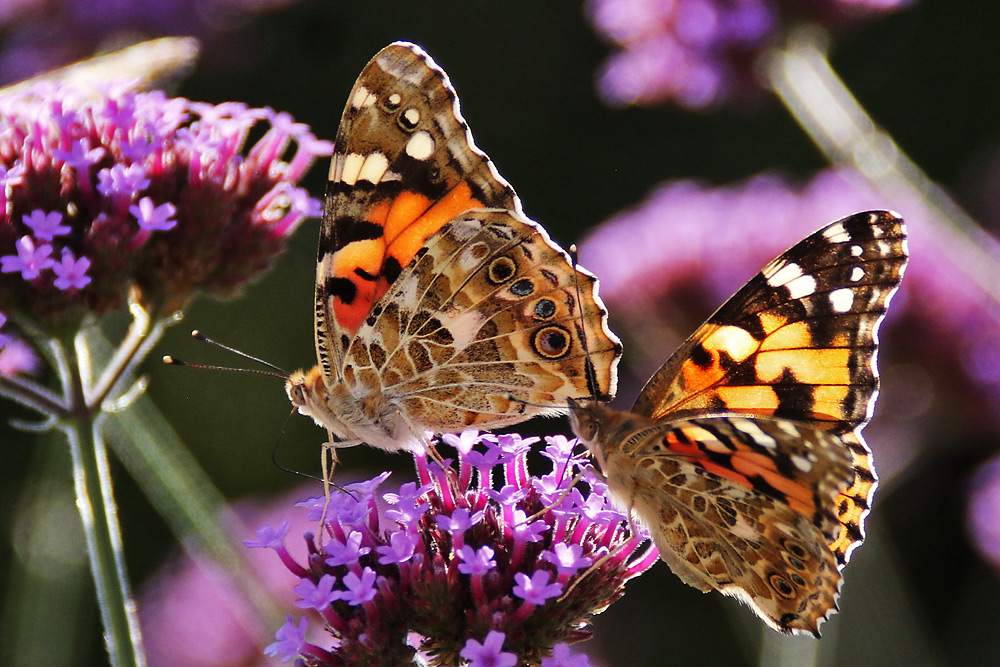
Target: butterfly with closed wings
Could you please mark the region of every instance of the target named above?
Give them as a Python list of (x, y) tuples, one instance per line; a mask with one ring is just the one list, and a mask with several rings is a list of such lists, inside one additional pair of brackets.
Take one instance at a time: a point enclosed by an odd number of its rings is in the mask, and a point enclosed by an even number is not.
[(447, 75), (420, 47), (399, 41), (380, 51), (363, 70), (350, 94), (337, 132), (326, 194), (318, 252), (315, 297), (315, 339), (318, 364), (309, 371), (293, 373), (285, 388), (294, 405), (327, 431), (333, 448), (363, 443), (389, 451), (408, 450), (420, 443), (426, 431), (457, 432), (470, 427), (490, 429), (521, 422), (537, 414), (554, 414), (571, 398), (613, 397), (621, 345), (609, 328), (594, 276), (574, 265), (540, 226), (523, 215), (518, 197), (473, 140)]
[(614, 500), (647, 529), (663, 560), (682, 581), (704, 592), (715, 590), (743, 601), (771, 627), (783, 633), (819, 635), (819, 626), (836, 611), (844, 566), (864, 538), (864, 525), (877, 483), (872, 457), (860, 431), (872, 416), (878, 389), (877, 364), (878, 328), (906, 267), (907, 249), (904, 221), (892, 212), (874, 211), (854, 214), (815, 232), (770, 263), (709, 318), (648, 381), (630, 412), (615, 411), (599, 400), (571, 401), (570, 426), (596, 459)]

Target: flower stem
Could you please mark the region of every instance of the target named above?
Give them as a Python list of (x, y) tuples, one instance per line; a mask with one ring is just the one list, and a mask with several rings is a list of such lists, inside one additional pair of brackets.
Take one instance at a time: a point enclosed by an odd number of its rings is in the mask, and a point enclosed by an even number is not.
[(871, 118), (830, 66), (826, 51), (826, 33), (819, 28), (803, 27), (791, 32), (785, 46), (770, 51), (762, 61), (762, 77), (833, 165), (849, 167), (862, 175), (878, 192), (890, 199), (917, 202), (925, 209), (928, 221), (933, 224), (934, 244), (966, 278), (996, 303), (1000, 303), (1000, 242), (981, 228), (937, 183), (933, 182)]
[(121, 534), (105, 446), (100, 434), (100, 415), (93, 415), (86, 406), (78, 356), (73, 346), (67, 346), (71, 387), (71, 418), (60, 423), (70, 445), (75, 493), (85, 535), (91, 570), (97, 592), (98, 602), (111, 664), (120, 667), (143, 666), (145, 662), (136, 609), (125, 572)]

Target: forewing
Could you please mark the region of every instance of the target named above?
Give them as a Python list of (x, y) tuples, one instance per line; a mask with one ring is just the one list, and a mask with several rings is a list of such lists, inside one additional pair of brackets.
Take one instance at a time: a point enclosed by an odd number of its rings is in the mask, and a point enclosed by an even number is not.
[(520, 211), (520, 204), (511, 187), (501, 178), (487, 156), (474, 145), (469, 129), (460, 112), (457, 96), (445, 72), (418, 46), (400, 42), (382, 49), (363, 70), (351, 92), (338, 129), (325, 200), (318, 254), (316, 290), (316, 338), (318, 357), (327, 378), (339, 379), (344, 352), (375, 304), (428, 239), (457, 213), (474, 208), (497, 207)]

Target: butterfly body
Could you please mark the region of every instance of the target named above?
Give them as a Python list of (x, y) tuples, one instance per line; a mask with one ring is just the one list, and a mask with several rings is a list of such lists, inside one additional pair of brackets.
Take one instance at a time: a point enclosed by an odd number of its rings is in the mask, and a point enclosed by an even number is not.
[(315, 325), (318, 366), (307, 372), (294, 374), (285, 388), (294, 405), (328, 431), (333, 445), (365, 444), (390, 451), (410, 449), (426, 431), (455, 432), (471, 427), (496, 428), (562, 410), (539, 408), (533, 405), (564, 405), (569, 397), (614, 396), (621, 345), (609, 328), (594, 276), (574, 265), (541, 226), (524, 216), (516, 194), (473, 140), (447, 75), (418, 46), (397, 42), (378, 53), (360, 74), (344, 110), (331, 163), (317, 261)]
[(840, 571), (864, 537), (863, 526), (877, 482), (870, 453), (859, 432), (871, 416), (877, 392), (877, 330), (905, 269), (907, 254), (903, 221), (890, 212), (867, 212), (839, 220), (805, 239), (768, 265), (721, 308), (651, 377), (630, 412), (616, 411), (596, 400), (571, 403), (570, 420), (574, 431), (592, 453), (615, 501), (648, 529), (664, 561), (686, 583), (702, 591), (716, 590), (741, 600), (771, 627), (782, 632), (818, 634), (820, 624), (835, 612), (841, 583)]

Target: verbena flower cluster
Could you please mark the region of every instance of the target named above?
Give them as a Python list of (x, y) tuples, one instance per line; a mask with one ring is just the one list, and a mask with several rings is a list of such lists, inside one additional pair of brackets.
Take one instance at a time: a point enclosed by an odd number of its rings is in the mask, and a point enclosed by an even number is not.
[(598, 32), (619, 48), (605, 64), (599, 76), (599, 88), (606, 100), (616, 105), (647, 104), (673, 102), (685, 107), (700, 108), (735, 99), (754, 97), (759, 89), (754, 74), (756, 57), (765, 49), (775, 44), (783, 30), (791, 23), (809, 21), (839, 27), (880, 15), (908, 4), (910, 0), (823, 0), (808, 2), (792, 2), (785, 0), (589, 0), (586, 11)]
[[(527, 664), (560, 667), (587, 664), (585, 655), (572, 656), (566, 645), (589, 637), (588, 620), (622, 595), (623, 584), (659, 559), (654, 547), (639, 551), (647, 536), (630, 534), (624, 515), (607, 504), (604, 485), (591, 477), (587, 494), (571, 483), (585, 462), (571, 453), (575, 442), (560, 436), (548, 437), (543, 454), (553, 463), (550, 473), (536, 479), (528, 474), (527, 453), (538, 438), (470, 433), (442, 438), (458, 450), (458, 466), (445, 469), (416, 455), (419, 483), (407, 483), (392, 494), (377, 491), (389, 472), (334, 493), (325, 509), (323, 497), (305, 501), (315, 522), (325, 515), (322, 540), (307, 532), (308, 561), (300, 563), (284, 547), (289, 524), (261, 529), (247, 547), (270, 547), (299, 579), (296, 605), (308, 613), (299, 619), (289, 617), (266, 652), (287, 661), (297, 657), (306, 665), (399, 665), (411, 663), (418, 654), (425, 664), (478, 666)], [(325, 640), (305, 639), (311, 627), (324, 630)]]
[[(75, 326), (86, 313), (101, 314), (123, 307), (133, 287), (147, 306), (178, 308), (198, 290), (225, 296), (237, 294), (245, 283), (270, 266), (289, 235), (305, 217), (319, 214), (319, 203), (295, 185), (318, 155), (328, 155), (333, 147), (285, 114), (235, 103), (212, 105), (171, 97), (159, 91), (143, 93), (109, 85), (103, 91), (42, 81), (22, 92), (0, 95), (0, 311), (29, 318), (49, 329)], [(251, 132), (261, 136), (248, 146)]]

